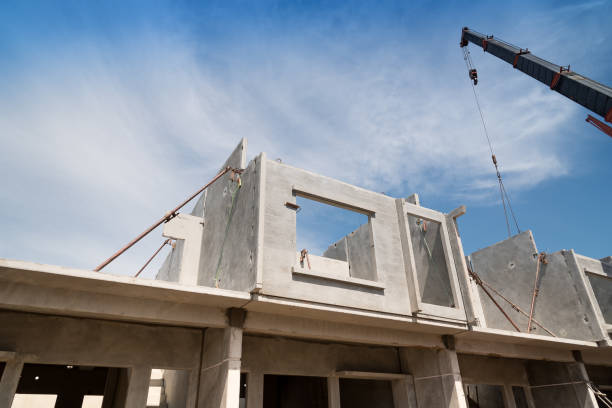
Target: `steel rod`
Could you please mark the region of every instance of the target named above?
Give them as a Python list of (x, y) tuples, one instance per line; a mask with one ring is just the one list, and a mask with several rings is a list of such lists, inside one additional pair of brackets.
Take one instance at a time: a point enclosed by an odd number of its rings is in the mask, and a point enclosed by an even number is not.
[(134, 277), (138, 277), (141, 273), (155, 257), (161, 251), (165, 245), (169, 244), (170, 240), (171, 239), (166, 239), (162, 244), (155, 252), (146, 262), (141, 268), (135, 275)]
[(177, 212), (185, 205), (202, 192), (226, 173), (230, 171), (241, 172), (242, 170), (234, 169), (228, 166), (220, 172), (208, 183), (188, 198), (178, 206), (169, 212), (163, 217), (127, 244), (114, 254), (99, 265), (94, 269), (97, 273), (118, 257), (156, 228), (163, 223), (168, 221), (175, 217)]

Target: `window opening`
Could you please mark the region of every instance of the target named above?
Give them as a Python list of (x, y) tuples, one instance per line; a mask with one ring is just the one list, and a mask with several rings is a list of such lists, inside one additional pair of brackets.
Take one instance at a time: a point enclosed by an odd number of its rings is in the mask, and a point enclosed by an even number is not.
[(57, 394), (30, 394), (16, 393), (14, 397), (13, 402), (10, 408), (54, 408), (56, 403), (57, 398)]
[(456, 307), (451, 287), (450, 272), (448, 268), (443, 243), (442, 225), (438, 222), (429, 220), (409, 214), (407, 215), (410, 232), (418, 282), (418, 288), (422, 302), (447, 307)]
[(300, 252), (305, 249), (312, 255), (343, 261), (348, 263), (350, 277), (372, 280), (377, 280), (375, 266), (371, 223), (370, 216), (360, 212), (313, 200), (297, 194), (296, 202), (299, 206), (296, 218), (296, 250)]
[(465, 393), (469, 408), (504, 408), (505, 406), (503, 394), (503, 386), (498, 385), (478, 384), (467, 384)]
[(264, 385), (263, 408), (328, 408), (327, 378), (322, 377), (290, 376), (278, 375), (264, 375)]
[(81, 408), (102, 408), (102, 407), (104, 396), (92, 395), (85, 395), (83, 401)]
[[(20, 380), (18, 384), (12, 408), (31, 407), (43, 408), (47, 407), (64, 408), (83, 407), (94, 408), (102, 405), (95, 405), (95, 401), (101, 401), (104, 395), (109, 368), (101, 367), (62, 365), (30, 364), (24, 364)], [(92, 399), (88, 396), (98, 396)]]
[(373, 407), (380, 408), (393, 408), (394, 405), (391, 382), (382, 380), (374, 380), (356, 379), (340, 378), (339, 380), (341, 407), (362, 408), (369, 408)]
[(247, 390), (247, 374), (245, 373), (241, 373), (240, 378), (239, 402), (239, 408), (245, 408), (246, 406)]

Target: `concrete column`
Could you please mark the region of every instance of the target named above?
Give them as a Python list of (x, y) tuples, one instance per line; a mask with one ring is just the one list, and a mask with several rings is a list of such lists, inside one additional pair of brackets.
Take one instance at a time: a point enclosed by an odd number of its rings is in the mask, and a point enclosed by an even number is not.
[(583, 361), (577, 361), (577, 362), (568, 364), (568, 370), (570, 373), (570, 378), (574, 378), (583, 383), (574, 383), (573, 385), (578, 401), (579, 407), (590, 408), (598, 408), (597, 398), (591, 388), (586, 384), (590, 381), (585, 367)]
[(446, 400), (448, 403), (448, 407), (459, 408), (467, 408), (467, 404), (465, 396), (456, 352), (453, 350), (443, 349), (445, 350), (437, 350), (439, 367)]
[(17, 387), (20, 379), (23, 366), (23, 360), (19, 359), (20, 358), (7, 361), (0, 382), (0, 408), (10, 408), (12, 404)]
[(125, 406), (127, 408), (145, 408), (147, 404), (147, 399), (151, 375), (151, 367), (134, 367), (127, 370), (129, 371), (128, 378), (129, 376)]
[(341, 404), (340, 397), (340, 393), (339, 378), (335, 376), (327, 377), (328, 393), (328, 408), (340, 408)]
[(504, 398), (505, 408), (517, 408), (515, 400), (511, 385), (505, 385), (503, 386)]
[(417, 408), (417, 403), (413, 376), (407, 376), (406, 379), (392, 381), (392, 389), (394, 405), (395, 408)]
[(528, 408), (536, 408), (536, 407), (532, 392), (530, 387), (524, 387), (525, 394), (527, 402)]
[(438, 408), (467, 408), (456, 352), (448, 349), (404, 348), (400, 348), (400, 355), (403, 368), (414, 376), (414, 382), (416, 398), (419, 407)]
[(199, 384), (198, 385), (199, 374), (199, 370), (194, 369), (190, 371), (188, 382), (186, 404), (186, 408), (196, 408), (197, 404), (197, 396)]
[(563, 401), (565, 407), (588, 408), (597, 408), (598, 406), (595, 395), (586, 383), (589, 381), (583, 362), (579, 361), (570, 363), (539, 361), (527, 361), (527, 368), (531, 393), (536, 406), (556, 406), (559, 401)]
[(210, 328), (206, 330), (205, 335), (198, 406), (200, 408), (239, 408), (240, 378), (242, 343), (242, 329), (237, 327), (230, 327), (222, 329), (216, 329)]
[(247, 408), (259, 408), (263, 407), (264, 374), (255, 372), (249, 372), (247, 375)]

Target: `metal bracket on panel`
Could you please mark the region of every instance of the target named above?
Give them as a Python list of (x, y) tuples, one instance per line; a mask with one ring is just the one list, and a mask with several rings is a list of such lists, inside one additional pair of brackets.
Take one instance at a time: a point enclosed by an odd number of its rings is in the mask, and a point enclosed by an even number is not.
[(296, 210), (296, 212), (299, 212), (301, 209), (302, 208), (298, 205), (294, 203), (288, 202), (287, 203), (286, 201), (285, 206), (291, 209)]
[(522, 50), (524, 49), (519, 49), (521, 50), (517, 53), (515, 55), (513, 63), (513, 67), (516, 68), (518, 63), (519, 56), (527, 54), (531, 53), (530, 52), (528, 49)]

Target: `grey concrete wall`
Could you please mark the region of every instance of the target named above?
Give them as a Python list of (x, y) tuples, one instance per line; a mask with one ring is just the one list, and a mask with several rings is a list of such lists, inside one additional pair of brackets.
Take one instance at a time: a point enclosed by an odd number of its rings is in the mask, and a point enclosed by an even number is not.
[(201, 347), (202, 330), (112, 322), (101, 320), (48, 316), (24, 313), (0, 311), (0, 349), (35, 356), (35, 362), (47, 364), (64, 364), (119, 367), (142, 366), (165, 368), (189, 369), (197, 366)]
[[(456, 218), (458, 216), (451, 213), (446, 215), (446, 221), (450, 245), (453, 256), (454, 264), (457, 275), (466, 315), (466, 319), (474, 325), (481, 325), (483, 313), (481, 301), (474, 287), (470, 284), (470, 280), (467, 268), (466, 258), (463, 249), (457, 221)], [(463, 211), (465, 211), (465, 207), (460, 207)]]
[(239, 403), (242, 342), (242, 329), (230, 327), (223, 329), (207, 329), (205, 336), (198, 396), (198, 408), (238, 408)]
[(403, 369), (413, 375), (418, 407), (439, 408), (467, 407), (456, 353), (452, 350), (440, 349), (410, 348), (400, 348), (400, 354), (401, 362)]
[(536, 407), (584, 408), (597, 408), (597, 405), (592, 395), (588, 390), (585, 383), (588, 379), (581, 372), (577, 363), (564, 363), (537, 361), (528, 361), (526, 367), (531, 390)]
[(612, 324), (612, 280), (609, 278), (592, 274), (587, 274), (589, 282), (593, 289), (595, 297), (604, 317), (606, 324)]
[(526, 360), (486, 356), (481, 356), (466, 354), (458, 354), (458, 360), (462, 378), (464, 383), (477, 384), (487, 384), (502, 385), (506, 384), (513, 385), (528, 386), (529, 382), (527, 377), (526, 364)]
[(442, 240), (442, 231), (441, 224), (411, 215), (407, 216), (408, 225), (410, 229), (411, 241), (418, 278), (419, 290), (422, 302), (448, 307), (455, 307), (451, 286), (450, 275), (447, 265)]
[[(263, 287), (260, 293), (288, 298), (402, 314), (410, 314), (408, 289), (399, 234), (399, 226), (394, 198), (362, 189), (345, 183), (272, 161), (266, 161), (264, 246)], [(284, 205), (288, 202), (295, 203), (295, 191), (307, 194), (306, 196), (371, 215), (371, 234), (374, 246), (374, 262), (376, 273), (376, 282), (385, 285), (384, 289), (364, 286), (357, 284), (308, 276), (299, 276), (291, 272), (296, 262), (296, 252), (302, 248), (296, 248), (296, 211)], [(367, 280), (372, 278), (372, 273), (360, 271), (360, 267), (355, 267), (355, 274)], [(314, 271), (317, 267), (315, 258), (311, 256)]]
[(602, 314), (603, 324), (612, 324), (612, 261), (610, 257), (604, 258), (600, 260), (586, 257), (581, 255), (577, 255), (578, 262), (581, 269), (584, 273), (592, 290), (593, 297), (599, 308)]
[(323, 254), (324, 257), (335, 259), (348, 262), (350, 276), (357, 278), (371, 280), (377, 280), (374, 246), (372, 235), (371, 223), (367, 222), (349, 234), (330, 246)]
[(333, 343), (322, 343), (306, 341), (292, 340), (284, 338), (273, 338), (245, 335), (243, 339), (242, 370), (248, 373), (263, 373), (289, 375), (301, 375), (327, 377), (333, 375), (337, 371), (343, 370), (394, 373), (401, 373), (397, 349), (390, 347), (362, 346)]
[(168, 281), (173, 282), (179, 282), (179, 277), (180, 271), (184, 245), (184, 240), (180, 239), (175, 241), (175, 244), (166, 258), (159, 270), (156, 276), (156, 279)]
[(348, 257), (347, 240), (346, 236), (335, 243), (329, 246), (327, 250), (323, 254), (322, 256), (330, 258), (348, 262)]
[(203, 237), (198, 284), (205, 286), (217, 286), (226, 289), (249, 291), (254, 288), (256, 280), (258, 232), (259, 182), (261, 163), (261, 156), (257, 157), (246, 166), (245, 159), (245, 147), (242, 143), (232, 154), (224, 166), (228, 165), (237, 168), (246, 168), (241, 176), (241, 184), (231, 180), (231, 174), (226, 174), (208, 189), (205, 200)]
[(186, 370), (164, 370), (163, 376), (164, 384), (164, 391), (166, 398), (167, 408), (179, 408), (187, 406), (188, 393), (189, 389), (190, 372)]
[(371, 221), (362, 225), (356, 230), (352, 232), (346, 237), (348, 257), (349, 269), (350, 276), (362, 279), (373, 280), (377, 280), (376, 263), (374, 247), (374, 243), (372, 237)]
[[(547, 255), (548, 263), (540, 266), (538, 293), (534, 309), (534, 318), (557, 336), (572, 339), (597, 341), (603, 339), (594, 308), (590, 302), (572, 251), (561, 251)], [(494, 245), (471, 254), (473, 270), (486, 282), (527, 313), (530, 311), (537, 264), (537, 250), (531, 232), (527, 231)], [(487, 327), (509, 330), (515, 330), (483, 291), (479, 289)], [(514, 309), (509, 304), (491, 292), (498, 302), (524, 333), (527, 328), (528, 318)], [(548, 335), (545, 331), (534, 325), (533, 334)]]

